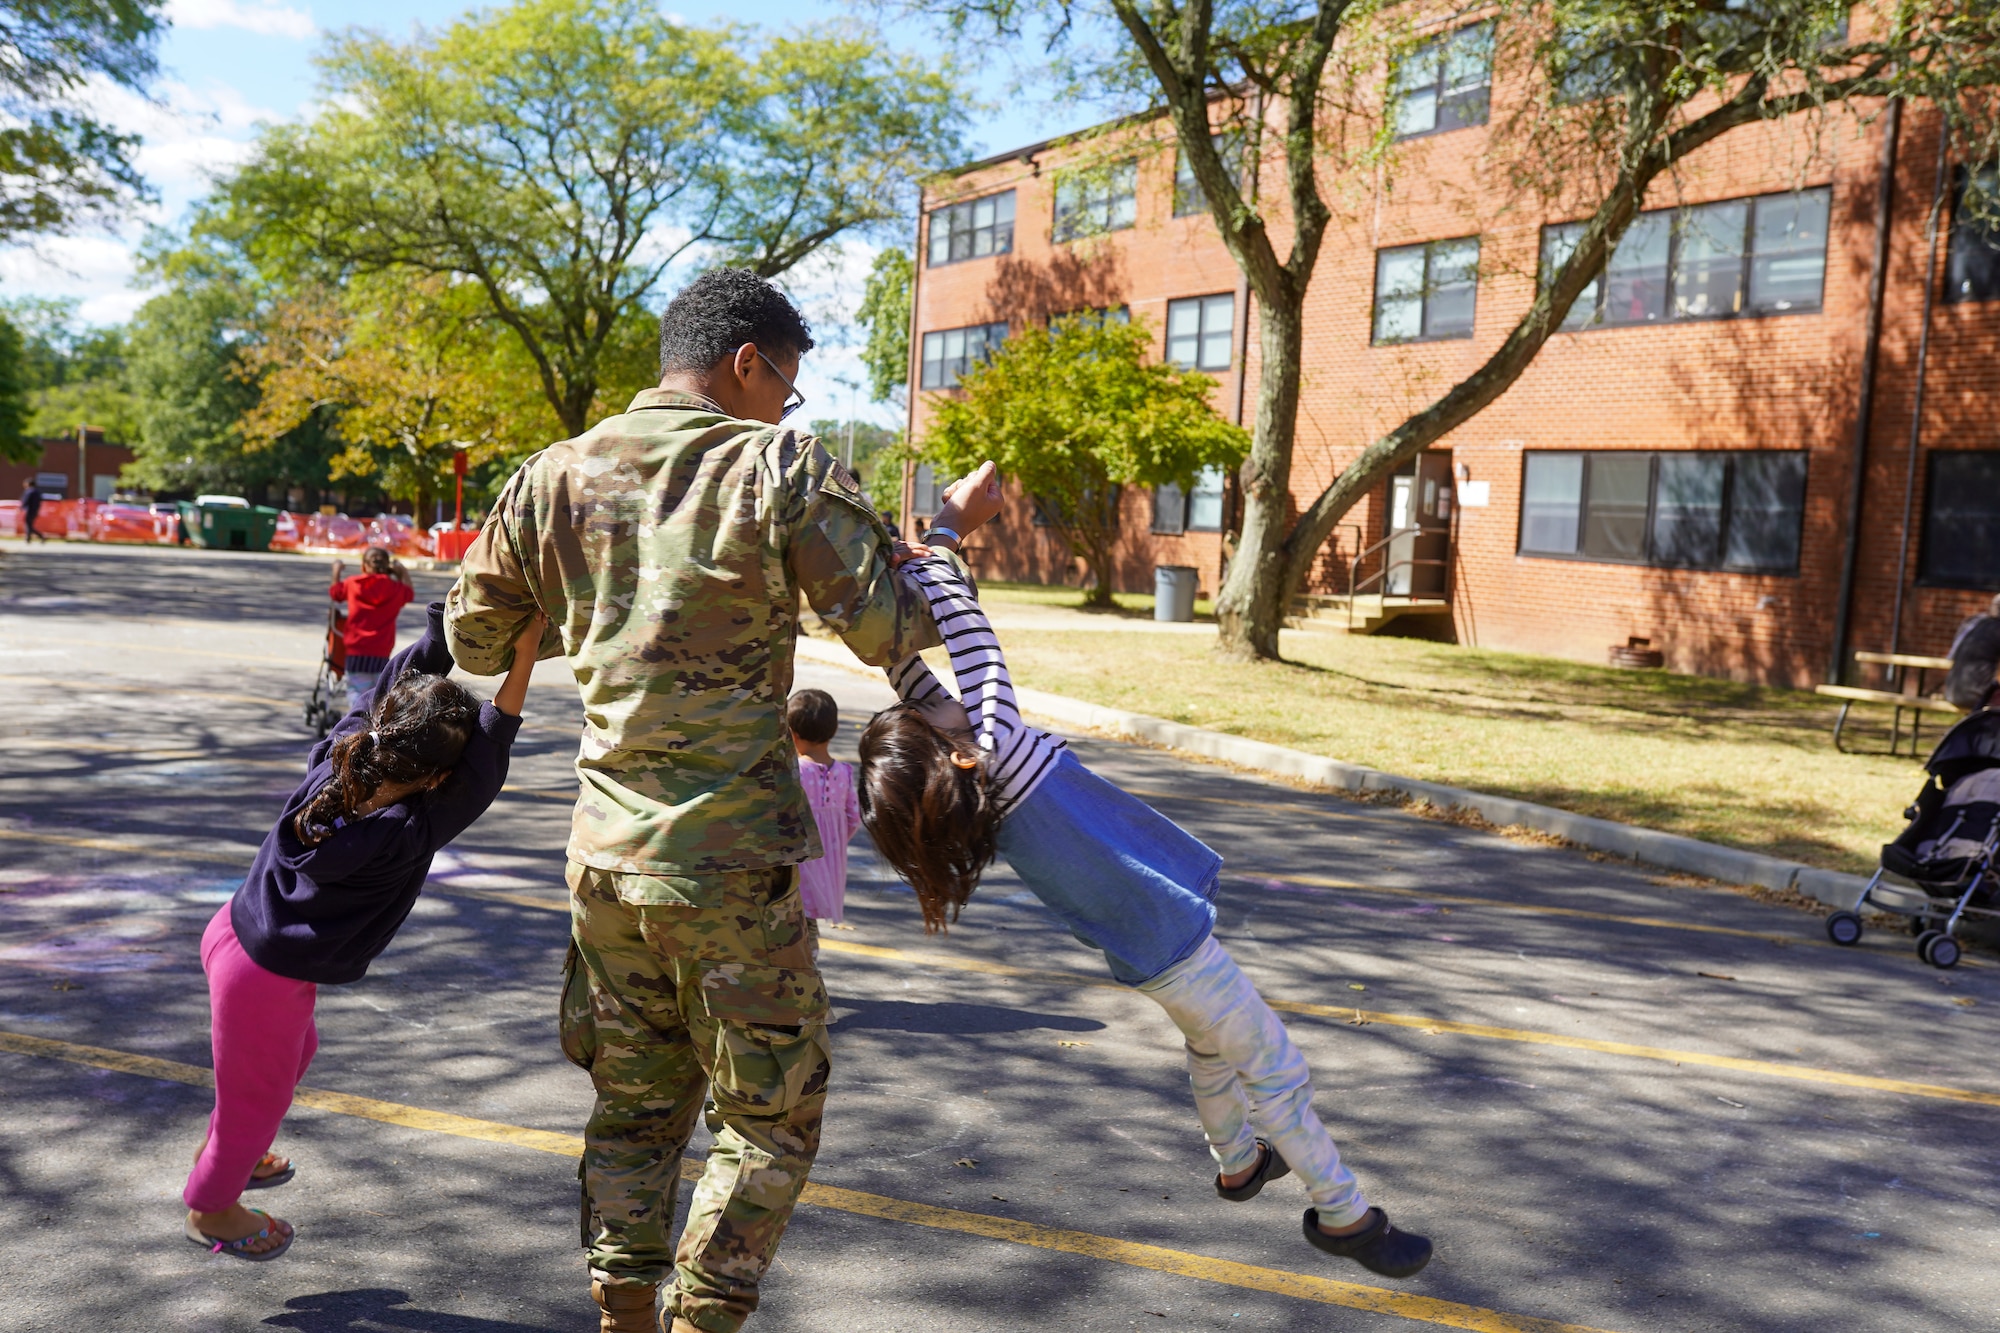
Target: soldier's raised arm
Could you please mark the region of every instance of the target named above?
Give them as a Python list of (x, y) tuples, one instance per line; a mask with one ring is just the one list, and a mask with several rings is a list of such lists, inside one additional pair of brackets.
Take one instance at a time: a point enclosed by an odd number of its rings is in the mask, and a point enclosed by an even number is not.
[[(512, 645), (540, 609), (525, 561), (521, 557), (516, 530), (529, 471), (536, 463), (539, 454), (523, 464), (503, 488), (477, 538), (464, 554), (459, 578), (446, 600), (446, 637), (455, 663), (473, 675), (497, 675), (506, 669), (512, 658)], [(543, 641), (541, 657), (551, 656), (557, 628), (553, 619)]]
[(797, 505), (785, 551), (788, 570), (807, 602), (865, 664), (886, 667), (942, 642), (925, 597), (893, 575), (891, 556), (896, 538), (860, 490), (851, 475), (814, 441), (803, 453), (789, 491)]

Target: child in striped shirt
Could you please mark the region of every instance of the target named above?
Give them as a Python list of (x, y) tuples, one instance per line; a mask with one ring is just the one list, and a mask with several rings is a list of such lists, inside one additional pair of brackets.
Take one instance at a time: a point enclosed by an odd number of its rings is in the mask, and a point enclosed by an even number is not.
[[(1104, 953), (1113, 976), (1163, 1006), (1183, 1033), (1196, 1109), (1219, 1169), (1214, 1187), (1228, 1201), (1248, 1200), (1268, 1181), (1297, 1171), (1310, 1195), (1302, 1226), (1308, 1243), (1388, 1277), (1409, 1277), (1429, 1262), (1431, 1241), (1391, 1226), (1383, 1210), (1370, 1206), (1311, 1106), (1309, 1071), (1281, 1022), (1212, 934), (1221, 857), (1152, 808), (1087, 770), (1059, 738), (1026, 725), (1020, 717), (1000, 647), (966, 577), (950, 557), (917, 547), (902, 569), (927, 597), (960, 689), (955, 698), (916, 656), (889, 671), (902, 702), (875, 717), (860, 739), (862, 816), (877, 849), (916, 890), (927, 929), (942, 929), (970, 897), (986, 864), (1002, 854), (1023, 882), (1078, 938)], [(934, 546), (956, 546), (950, 533), (932, 533)]]

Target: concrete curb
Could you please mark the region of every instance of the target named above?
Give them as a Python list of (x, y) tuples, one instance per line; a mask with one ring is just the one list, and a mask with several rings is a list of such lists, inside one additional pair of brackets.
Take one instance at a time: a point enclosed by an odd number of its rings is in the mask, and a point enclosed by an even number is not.
[[(1057, 724), (1137, 739), (1167, 749), (1336, 790), (1393, 793), (1441, 808), (1466, 810), (1500, 826), (1519, 826), (1559, 837), (1585, 848), (1715, 880), (1794, 892), (1835, 906), (1851, 907), (1866, 882), (1864, 878), (1538, 804), (1393, 774), (1284, 747), (1053, 694), (1016, 687), (1022, 710)], [(843, 646), (803, 637), (798, 640), (799, 656), (829, 665), (857, 668), (861, 666)]]

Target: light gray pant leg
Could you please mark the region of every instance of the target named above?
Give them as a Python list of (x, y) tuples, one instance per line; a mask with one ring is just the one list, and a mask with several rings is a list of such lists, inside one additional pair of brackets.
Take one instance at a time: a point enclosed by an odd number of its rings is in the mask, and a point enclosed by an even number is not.
[(1187, 1039), (1190, 1071), (1198, 1111), (1218, 1163), (1225, 1172), (1240, 1171), (1256, 1161), (1254, 1138), (1261, 1136), (1279, 1152), (1304, 1183), (1322, 1221), (1338, 1226), (1361, 1220), (1369, 1206), (1331, 1138), (1313, 1110), (1309, 1069), (1281, 1022), (1227, 952), (1211, 936), (1193, 956), (1141, 988), (1165, 1008)]

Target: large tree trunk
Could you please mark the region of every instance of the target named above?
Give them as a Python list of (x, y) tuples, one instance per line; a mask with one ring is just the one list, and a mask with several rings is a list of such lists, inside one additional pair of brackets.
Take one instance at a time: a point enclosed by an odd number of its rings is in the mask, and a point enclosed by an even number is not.
[(1279, 634), (1290, 594), (1285, 544), (1290, 528), (1290, 476), (1300, 394), (1303, 320), (1300, 301), (1259, 301), (1261, 365), (1252, 449), (1239, 474), (1244, 496), (1244, 519), (1238, 547), (1216, 602), (1222, 652), (1234, 656), (1274, 659), (1279, 656)]

